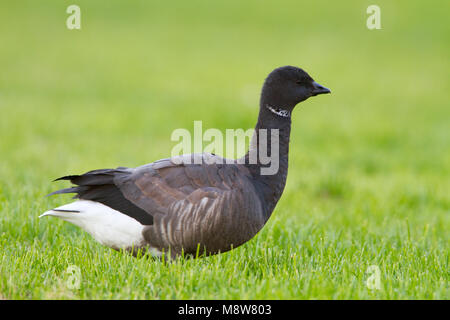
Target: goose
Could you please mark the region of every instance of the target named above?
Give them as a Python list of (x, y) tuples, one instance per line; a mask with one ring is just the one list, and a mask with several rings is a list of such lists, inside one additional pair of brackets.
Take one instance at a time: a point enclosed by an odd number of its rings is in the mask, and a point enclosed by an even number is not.
[[(60, 218), (85, 230), (99, 243), (119, 251), (123, 250), (134, 255), (142, 251), (156, 257), (166, 256), (170, 259), (185, 255), (192, 257), (207, 256), (225, 252), (244, 244), (256, 235), (269, 219), (284, 190), (288, 169), (288, 156), (292, 111), (297, 104), (313, 96), (330, 93), (329, 89), (319, 84), (304, 70), (293, 66), (284, 66), (275, 69), (265, 78), (260, 97), (259, 115), (247, 154), (243, 158), (230, 160), (211, 153), (199, 153), (167, 158), (134, 168), (123, 167), (95, 170), (79, 175), (68, 175), (55, 180), (69, 180), (74, 186), (53, 192), (49, 195), (73, 193), (75, 201), (43, 213), (40, 217), (49, 216)], [(259, 148), (266, 148), (269, 153), (277, 153), (278, 158), (277, 171), (270, 174), (262, 174), (262, 169), (267, 166), (258, 155), (251, 161), (251, 155)], [(274, 148), (271, 135), (262, 146), (261, 129), (278, 131), (278, 143)]]

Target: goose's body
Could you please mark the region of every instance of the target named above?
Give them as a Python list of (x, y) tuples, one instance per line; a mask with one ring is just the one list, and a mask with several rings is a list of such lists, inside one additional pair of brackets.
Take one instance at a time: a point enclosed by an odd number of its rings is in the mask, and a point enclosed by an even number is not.
[[(138, 249), (145, 249), (158, 256), (164, 252), (174, 256), (182, 254), (195, 255), (199, 253), (213, 254), (230, 250), (250, 240), (266, 223), (281, 196), (286, 182), (288, 162), (289, 137), (291, 124), (290, 113), (297, 103), (311, 96), (330, 92), (316, 83), (303, 70), (292, 67), (282, 67), (274, 70), (266, 80), (262, 93), (259, 118), (249, 152), (258, 147), (259, 129), (277, 129), (279, 133), (279, 143), (276, 149), (271, 149), (270, 135), (266, 146), (269, 154), (279, 152), (277, 171), (269, 175), (261, 174), (261, 169), (268, 166), (257, 159), (256, 163), (249, 163), (249, 153), (243, 159), (230, 161), (208, 153), (188, 155), (157, 161), (140, 167), (94, 170), (81, 175), (63, 177), (57, 180), (69, 180), (77, 186), (53, 193), (76, 193), (77, 201), (46, 212), (42, 216), (56, 216), (81, 227), (102, 244), (115, 249), (125, 249), (133, 252)], [(296, 83), (301, 89), (291, 88), (291, 82)]]
[[(236, 164), (198, 164), (179, 164), (173, 159), (165, 159), (136, 168), (123, 168), (93, 171), (79, 176), (71, 176), (61, 178), (70, 180), (79, 187), (58, 191), (56, 193), (75, 192), (81, 200), (55, 209), (43, 214), (57, 216), (75, 224), (90, 233), (98, 242), (115, 249), (136, 249), (150, 246), (153, 252), (170, 251), (171, 254), (180, 254), (182, 250), (187, 254), (196, 254), (198, 244), (202, 245), (207, 244), (208, 253), (222, 252), (238, 246), (250, 239), (264, 224), (266, 220), (261, 200), (257, 197), (250, 172), (245, 166)], [(209, 154), (197, 154), (204, 158), (216, 157)]]

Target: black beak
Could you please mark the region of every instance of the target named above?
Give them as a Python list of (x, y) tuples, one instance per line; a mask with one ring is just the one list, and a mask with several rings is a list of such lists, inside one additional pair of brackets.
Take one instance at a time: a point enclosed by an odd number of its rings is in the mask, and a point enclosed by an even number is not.
[(314, 81), (312, 84), (313, 84), (312, 96), (315, 96), (321, 94), (331, 93), (331, 90), (325, 87)]

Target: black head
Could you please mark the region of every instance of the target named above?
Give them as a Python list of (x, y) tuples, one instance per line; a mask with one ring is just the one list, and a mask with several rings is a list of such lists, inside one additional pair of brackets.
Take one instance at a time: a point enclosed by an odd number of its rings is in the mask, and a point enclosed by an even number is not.
[(270, 105), (274, 107), (284, 109), (290, 111), (300, 102), (305, 100), (310, 97), (331, 92), (329, 89), (322, 86), (316, 82), (303, 70), (299, 68), (291, 66), (286, 66), (275, 69), (271, 72), (266, 79), (262, 90), (261, 99), (261, 103)]

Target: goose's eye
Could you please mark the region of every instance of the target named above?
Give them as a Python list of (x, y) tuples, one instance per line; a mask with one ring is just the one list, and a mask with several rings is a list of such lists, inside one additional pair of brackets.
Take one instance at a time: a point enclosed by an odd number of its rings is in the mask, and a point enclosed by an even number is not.
[(299, 84), (303, 84), (303, 81), (301, 80), (296, 80), (296, 83)]

